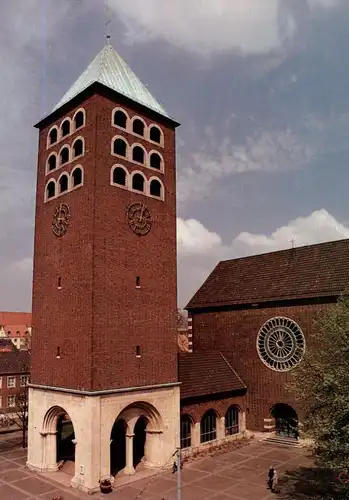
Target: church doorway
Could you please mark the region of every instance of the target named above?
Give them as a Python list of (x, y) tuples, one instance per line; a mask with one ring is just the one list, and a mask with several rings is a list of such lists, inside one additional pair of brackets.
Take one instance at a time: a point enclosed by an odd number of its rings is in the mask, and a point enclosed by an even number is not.
[(148, 424), (148, 419), (143, 415), (138, 418), (134, 428), (133, 452), (133, 466), (136, 468), (145, 456), (146, 431), (146, 428)]
[(65, 413), (58, 415), (57, 422), (56, 449), (57, 463), (70, 461), (71, 462), (75, 462), (75, 437), (74, 428), (71, 420), (69, 416)]
[(299, 428), (298, 417), (296, 411), (290, 406), (286, 404), (281, 403), (274, 405), (271, 411), (271, 415), (275, 420), (275, 426), (276, 434), (281, 437), (285, 437), (289, 438), (298, 439), (299, 435)]
[(126, 422), (122, 419), (117, 419), (114, 424), (111, 432), (110, 443), (110, 461), (111, 475), (115, 477), (119, 472), (125, 468), (126, 464), (126, 432), (127, 426)]

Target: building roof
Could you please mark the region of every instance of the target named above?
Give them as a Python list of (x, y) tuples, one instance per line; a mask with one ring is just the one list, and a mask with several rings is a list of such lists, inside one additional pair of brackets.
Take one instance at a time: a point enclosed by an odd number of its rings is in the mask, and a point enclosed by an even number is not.
[(0, 328), (3, 327), (5, 332), (6, 336), (12, 338), (20, 338), (27, 337), (28, 333), (28, 330), (31, 326), (31, 313), (4, 312), (0, 312)]
[[(30, 356), (28, 351), (20, 351), (16, 349), (10, 352), (0, 352), (0, 375), (5, 374), (28, 373), (30, 370)], [(6, 340), (5, 338), (0, 340)]]
[(31, 313), (21, 312), (0, 312), (0, 325), (25, 325), (30, 326), (31, 324), (31, 319), (32, 317)]
[(341, 240), (290, 249), (220, 262), (190, 301), (186, 308), (190, 309), (259, 303), (263, 302), (307, 298), (338, 296), (348, 288), (349, 282), (349, 239)]
[(245, 389), (246, 385), (237, 374), (221, 352), (204, 352), (184, 353), (179, 355), (179, 379), (181, 383), (180, 394), (180, 398), (188, 398), (230, 392)]
[(86, 89), (93, 83), (98, 82), (109, 88), (154, 111), (168, 118), (170, 118), (164, 109), (151, 94), (147, 88), (133, 72), (127, 64), (110, 44), (106, 44), (97, 56), (93, 60), (53, 109), (55, 111)]

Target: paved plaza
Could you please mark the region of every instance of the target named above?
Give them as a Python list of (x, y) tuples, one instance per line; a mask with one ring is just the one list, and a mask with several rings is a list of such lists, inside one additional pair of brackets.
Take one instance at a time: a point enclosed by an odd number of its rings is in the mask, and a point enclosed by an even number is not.
[[(254, 441), (242, 448), (220, 455), (195, 461), (185, 466), (182, 471), (182, 500), (270, 500), (274, 498), (303, 500), (312, 499), (331, 498), (331, 494), (322, 492), (315, 486), (312, 460), (304, 449), (282, 448), (274, 445)], [(63, 487), (53, 480), (54, 474), (44, 478), (25, 469), (26, 451), (14, 445), (6, 447), (6, 443), (1, 443), (0, 454), (0, 500), (50, 500), (61, 496), (65, 500), (75, 500), (79, 498), (103, 498), (129, 500), (173, 500), (177, 499), (176, 474), (168, 472), (145, 478), (120, 488), (107, 496), (100, 493), (90, 496), (67, 487)], [(279, 495), (272, 494), (266, 487), (266, 475), (270, 465), (274, 465), (278, 471), (281, 478), (281, 491)], [(303, 482), (308, 473), (310, 484)]]

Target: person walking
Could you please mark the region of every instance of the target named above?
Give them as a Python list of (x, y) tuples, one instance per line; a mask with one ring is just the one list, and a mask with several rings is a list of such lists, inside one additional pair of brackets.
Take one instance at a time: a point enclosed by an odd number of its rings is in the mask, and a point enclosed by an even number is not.
[(273, 479), (275, 471), (273, 466), (270, 466), (268, 473), (268, 479), (267, 481), (269, 490), (270, 489), (272, 489), (273, 481)]
[(276, 470), (274, 468), (274, 474), (272, 479), (272, 483), (271, 490), (273, 493), (278, 493), (278, 475)]

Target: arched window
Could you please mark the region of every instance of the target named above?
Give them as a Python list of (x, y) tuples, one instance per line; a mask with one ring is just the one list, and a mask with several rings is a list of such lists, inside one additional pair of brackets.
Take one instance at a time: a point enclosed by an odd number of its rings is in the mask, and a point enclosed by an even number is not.
[(135, 161), (143, 164), (144, 162), (144, 151), (140, 146), (136, 146), (133, 148), (132, 155), (132, 159)]
[(61, 130), (62, 136), (63, 137), (70, 134), (70, 122), (69, 120), (65, 120), (62, 124), (61, 126)]
[(225, 416), (225, 434), (227, 435), (231, 435), (239, 433), (239, 408), (236, 406), (231, 406), (228, 410)]
[(75, 129), (77, 129), (83, 126), (84, 124), (84, 115), (83, 111), (78, 111), (74, 117)]
[(82, 174), (82, 170), (79, 166), (77, 169), (76, 167), (72, 173), (73, 187), (77, 186), (82, 184), (83, 175)]
[(119, 167), (116, 167), (113, 172), (113, 183), (124, 186), (126, 186), (127, 181), (127, 177), (126, 172), (123, 168)]
[(152, 153), (150, 156), (150, 167), (154, 168), (155, 169), (161, 170), (161, 165), (162, 161), (161, 156), (157, 153)]
[(119, 110), (117, 110), (114, 114), (114, 125), (118, 126), (122, 128), (126, 129), (127, 123), (127, 116), (123, 111)]
[(46, 198), (49, 199), (54, 197), (55, 195), (55, 187), (56, 189), (55, 183), (54, 181), (50, 181), (47, 185), (46, 190)]
[(212, 410), (208, 410), (204, 415), (201, 420), (200, 431), (200, 442), (203, 443), (217, 439), (216, 438), (216, 413)]
[(62, 165), (68, 162), (69, 160), (69, 151), (68, 147), (64, 147), (61, 151), (60, 156), (60, 164)]
[(190, 416), (188, 415), (182, 415), (180, 421), (180, 426), (181, 424), (180, 433), (181, 448), (189, 448), (191, 445), (191, 434), (192, 420)]
[(78, 139), (74, 142), (73, 149), (73, 153), (74, 157), (75, 157), (79, 156), (83, 154), (83, 141), (82, 139)]
[(144, 192), (144, 179), (142, 175), (137, 173), (137, 174), (134, 175), (132, 179), (132, 189), (142, 192)]
[(119, 138), (115, 139), (113, 147), (114, 154), (120, 155), (121, 156), (126, 157), (127, 146), (125, 141)]
[(56, 169), (57, 164), (57, 160), (56, 155), (52, 154), (48, 159), (48, 171), (52, 171), (52, 170)]
[(61, 176), (59, 180), (59, 192), (62, 193), (68, 190), (68, 176), (65, 174)]
[(150, 140), (160, 144), (161, 142), (161, 132), (159, 128), (155, 126), (152, 126), (150, 130)]
[(144, 129), (145, 127), (143, 122), (139, 119), (135, 119), (133, 122), (132, 128), (134, 133), (140, 135), (140, 136), (144, 136)]
[(161, 197), (162, 193), (162, 186), (160, 182), (156, 179), (152, 179), (150, 185), (150, 195), (158, 197)]
[(58, 138), (58, 133), (56, 128), (54, 128), (50, 131), (49, 136), (49, 145), (51, 145), (57, 142)]

